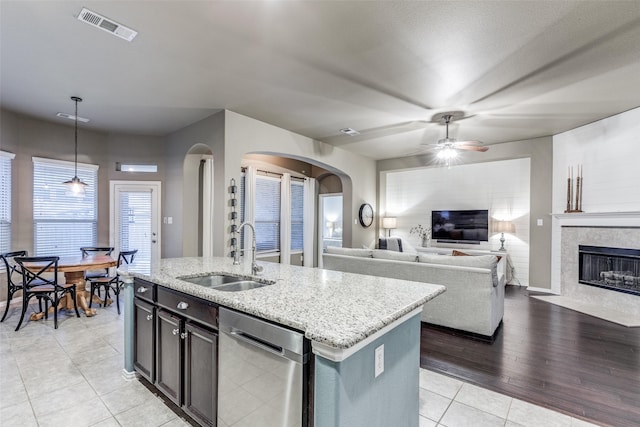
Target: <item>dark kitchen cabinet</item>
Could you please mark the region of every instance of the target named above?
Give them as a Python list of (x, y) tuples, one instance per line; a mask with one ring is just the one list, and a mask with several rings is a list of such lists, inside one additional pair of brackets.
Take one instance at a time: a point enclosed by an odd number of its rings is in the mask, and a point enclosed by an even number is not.
[(157, 342), (156, 365), (157, 372), (156, 379), (156, 387), (172, 400), (176, 405), (180, 406), (182, 397), (182, 386), (181, 382), (182, 378), (181, 368), (182, 358), (182, 341), (180, 335), (184, 333), (183, 324), (183, 320), (167, 311), (160, 309), (157, 316)]
[(217, 401), (217, 357), (218, 335), (191, 322), (187, 322), (185, 326), (186, 336), (184, 340), (184, 395), (183, 406), (185, 411), (195, 419), (203, 421), (210, 425), (215, 425)]
[(218, 347), (217, 324), (217, 305), (170, 289), (158, 287), (158, 303), (156, 327), (156, 387), (201, 425), (215, 426), (217, 415), (217, 355)]
[(134, 292), (135, 296), (134, 303), (134, 367), (140, 375), (152, 383), (155, 381), (155, 362), (156, 312), (156, 285), (152, 283), (136, 278), (134, 281)]
[(140, 375), (152, 383), (155, 381), (155, 316), (156, 308), (151, 304), (136, 298), (134, 304), (135, 325), (134, 334), (134, 367)]

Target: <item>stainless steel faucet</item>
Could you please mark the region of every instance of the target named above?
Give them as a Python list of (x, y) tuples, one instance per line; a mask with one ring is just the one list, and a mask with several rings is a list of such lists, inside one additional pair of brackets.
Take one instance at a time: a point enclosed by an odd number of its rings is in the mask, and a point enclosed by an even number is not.
[[(255, 229), (253, 225), (249, 222), (243, 222), (236, 230), (236, 232), (239, 236), (241, 229), (245, 226), (249, 226), (252, 231), (252, 262), (251, 266), (252, 274), (256, 275), (257, 274), (263, 271), (263, 267), (258, 265), (256, 261), (256, 242)], [(233, 265), (240, 265), (240, 251), (242, 250), (238, 248), (235, 252)]]

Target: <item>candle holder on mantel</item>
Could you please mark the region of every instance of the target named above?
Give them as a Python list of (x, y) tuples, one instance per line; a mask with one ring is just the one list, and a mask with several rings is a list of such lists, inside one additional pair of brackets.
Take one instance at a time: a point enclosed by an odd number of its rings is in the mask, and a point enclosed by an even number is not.
[(584, 183), (582, 165), (577, 165), (577, 174), (575, 180), (575, 193), (573, 186), (574, 179), (573, 166), (568, 168), (567, 189), (567, 201), (565, 213), (582, 213), (582, 191)]

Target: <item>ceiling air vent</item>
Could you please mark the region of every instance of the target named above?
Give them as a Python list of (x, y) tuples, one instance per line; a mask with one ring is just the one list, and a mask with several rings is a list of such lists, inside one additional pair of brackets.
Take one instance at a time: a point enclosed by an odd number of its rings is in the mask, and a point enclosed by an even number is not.
[(137, 36), (137, 32), (120, 24), (85, 8), (83, 8), (78, 16), (78, 20), (79, 20), (93, 26), (101, 29), (126, 40), (130, 42)]
[(340, 129), (340, 132), (347, 135), (351, 136), (355, 136), (360, 134), (361, 133), (355, 130), (356, 129), (348, 128), (342, 128), (344, 129)]

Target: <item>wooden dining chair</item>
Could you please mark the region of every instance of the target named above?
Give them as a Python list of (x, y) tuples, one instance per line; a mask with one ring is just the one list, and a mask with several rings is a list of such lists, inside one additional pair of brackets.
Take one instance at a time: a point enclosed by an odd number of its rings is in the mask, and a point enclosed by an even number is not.
[[(104, 288), (105, 294), (102, 306), (106, 306), (107, 300), (110, 296), (112, 290), (116, 297), (117, 311), (120, 315), (119, 297), (121, 286), (123, 283), (117, 273), (113, 276), (95, 278), (90, 280), (91, 284), (91, 293), (89, 305), (90, 309), (92, 306), (93, 298), (97, 290), (99, 296), (100, 294), (100, 288)], [(136, 255), (139, 250), (130, 250), (128, 251), (121, 251), (119, 254), (117, 264), (117, 268), (124, 264), (132, 264)]]
[(19, 266), (14, 259), (16, 257), (24, 257), (28, 255), (28, 251), (25, 250), (21, 251), (16, 251), (0, 254), (0, 257), (4, 263), (7, 276), (7, 294), (5, 310), (0, 322), (4, 321), (8, 313), (9, 307), (14, 294), (18, 291), (22, 290), (22, 272)]
[(20, 267), (22, 271), (22, 285), (23, 300), (21, 316), (15, 331), (18, 331), (22, 323), (30, 301), (34, 297), (38, 299), (41, 312), (42, 310), (42, 301), (45, 301), (44, 312), (45, 318), (48, 318), (48, 306), (50, 302), (54, 310), (54, 328), (58, 329), (58, 306), (61, 299), (64, 295), (69, 294), (73, 301), (74, 307), (77, 317), (81, 317), (77, 307), (75, 283), (66, 283), (62, 284), (58, 283), (58, 265), (59, 257), (55, 256), (45, 256), (41, 257), (15, 257), (14, 260)]
[[(92, 255), (104, 255), (111, 256), (114, 249), (113, 247), (81, 247), (80, 249), (83, 258)], [(109, 268), (97, 270), (89, 271), (85, 271), (85, 280), (90, 280), (94, 278), (103, 277), (109, 276)]]

